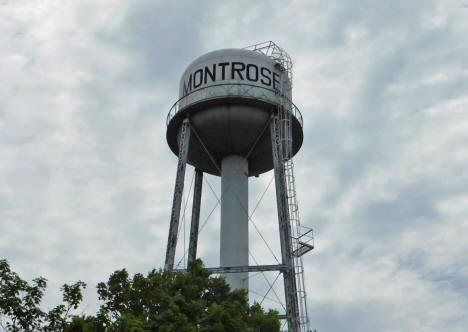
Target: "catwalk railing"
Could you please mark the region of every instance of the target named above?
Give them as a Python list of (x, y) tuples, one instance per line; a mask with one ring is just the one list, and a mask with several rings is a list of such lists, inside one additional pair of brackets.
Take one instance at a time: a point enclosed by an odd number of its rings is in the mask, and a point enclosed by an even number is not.
[[(272, 99), (279, 93), (278, 90), (270, 89), (251, 84), (229, 83), (225, 83), (221, 84), (211, 85), (192, 91), (175, 102), (168, 113), (166, 122), (167, 126), (173, 118), (181, 111), (200, 102), (204, 102), (225, 97), (228, 98), (239, 98), (255, 100), (259, 100), (268, 103), (273, 104)], [(297, 107), (284, 95), (281, 99), (287, 100), (288, 110), (298, 121), (301, 126), (303, 126), (303, 122), (302, 115)], [(263, 91), (259, 95), (258, 91)]]

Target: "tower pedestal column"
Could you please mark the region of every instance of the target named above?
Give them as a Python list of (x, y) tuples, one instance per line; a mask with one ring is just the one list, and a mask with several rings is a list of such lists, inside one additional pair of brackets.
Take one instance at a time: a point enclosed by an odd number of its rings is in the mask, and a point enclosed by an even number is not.
[[(221, 222), (220, 245), (220, 266), (247, 266), (249, 253), (248, 248), (248, 163), (247, 159), (236, 155), (231, 155), (223, 159), (221, 165)], [(248, 290), (248, 272), (230, 273), (225, 275), (227, 281), (233, 290), (242, 288)]]

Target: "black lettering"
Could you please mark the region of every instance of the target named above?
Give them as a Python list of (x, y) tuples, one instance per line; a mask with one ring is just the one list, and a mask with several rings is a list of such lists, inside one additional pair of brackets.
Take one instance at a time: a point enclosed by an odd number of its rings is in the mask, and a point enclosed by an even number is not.
[[(235, 75), (233, 75), (237, 72), (241, 80), (244, 80), (243, 75), (242, 77), (241, 71), (245, 70), (245, 64), (240, 62), (232, 62), (231, 67), (231, 79), (235, 79)], [(241, 68), (236, 68), (236, 67), (240, 67)]]
[[(195, 89), (197, 88), (202, 84), (203, 80), (203, 71), (204, 70), (200, 69), (196, 71), (195, 72), (193, 76), (193, 85)], [(197, 74), (199, 74), (199, 81), (197, 84)]]
[(221, 63), (218, 63), (218, 67), (219, 65), (222, 69), (222, 80), (225, 80), (225, 67), (229, 65), (229, 62), (225, 62)]
[(207, 79), (209, 74), (210, 77), (212, 82), (216, 81), (216, 64), (213, 64), (211, 72), (208, 66), (205, 66), (204, 73), (204, 83), (207, 84)]
[(280, 81), (276, 78), (279, 78), (279, 75), (278, 74), (274, 72), (273, 75), (273, 88), (275, 89), (279, 89), (279, 86), (278, 88), (276, 83), (280, 83)]
[[(262, 67), (261, 70), (261, 77), (262, 75), (261, 83), (265, 84), (263, 85), (271, 86), (271, 72), (268, 68)], [(268, 76), (264, 73), (267, 72), (268, 74)], [(264, 80), (265, 78), (266, 80), (266, 81)]]
[(184, 92), (184, 96), (188, 94), (191, 91), (192, 87), (192, 75), (191, 73), (188, 80), (188, 84), (187, 86), (185, 80), (184, 83), (184, 88), (183, 86)]
[[(258, 81), (258, 71), (259, 73), (258, 67), (254, 64), (248, 64), (246, 68), (246, 75), (248, 80), (251, 81)], [(253, 79), (251, 76), (251, 68), (254, 68), (254, 74)]]

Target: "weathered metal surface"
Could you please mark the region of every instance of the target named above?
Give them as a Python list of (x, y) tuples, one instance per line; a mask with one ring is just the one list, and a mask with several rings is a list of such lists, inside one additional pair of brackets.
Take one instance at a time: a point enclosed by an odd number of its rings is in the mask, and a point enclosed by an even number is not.
[(167, 245), (165, 264), (165, 269), (172, 270), (173, 268), (177, 241), (179, 220), (184, 184), (185, 172), (190, 140), (190, 129), (189, 120), (185, 119), (180, 130), (179, 149), (179, 154), (175, 186), (171, 213), (170, 226)]
[(189, 264), (196, 259), (199, 226), (200, 210), (202, 190), (203, 178), (203, 173), (200, 169), (195, 169), (194, 191), (193, 198), (192, 210), (191, 225), (189, 245), (188, 260), (188, 264)]

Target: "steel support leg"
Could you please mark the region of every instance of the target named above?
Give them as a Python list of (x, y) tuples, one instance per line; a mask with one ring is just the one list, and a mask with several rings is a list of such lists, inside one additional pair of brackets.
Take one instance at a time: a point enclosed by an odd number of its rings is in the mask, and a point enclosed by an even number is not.
[(195, 172), (195, 176), (194, 189), (192, 210), (191, 225), (189, 245), (188, 264), (189, 264), (196, 259), (197, 248), (199, 225), (200, 209), (201, 201), (203, 174), (202, 170), (196, 169)]
[(165, 269), (172, 270), (174, 266), (174, 261), (177, 242), (180, 212), (181, 207), (184, 182), (190, 137), (190, 128), (189, 119), (185, 119), (182, 124), (180, 131), (179, 142), (178, 165), (174, 193), (169, 232), (167, 246), (165, 265)]
[(270, 124), (270, 128), (273, 160), (275, 177), (275, 181), (278, 215), (280, 239), (281, 244), (282, 262), (286, 267), (283, 274), (286, 304), (286, 313), (288, 324), (288, 330), (294, 332), (300, 332), (300, 323), (298, 319), (299, 313), (296, 282), (292, 252), (291, 230), (289, 216), (287, 192), (286, 191), (286, 183), (284, 167), (284, 162), (282, 159), (282, 143), (280, 139), (280, 134), (278, 128), (278, 116), (272, 116)]

